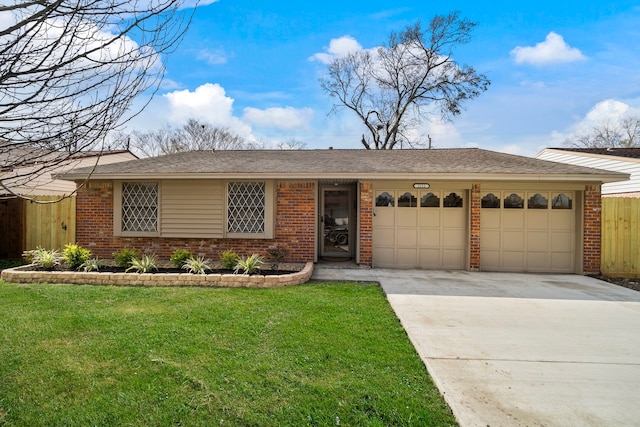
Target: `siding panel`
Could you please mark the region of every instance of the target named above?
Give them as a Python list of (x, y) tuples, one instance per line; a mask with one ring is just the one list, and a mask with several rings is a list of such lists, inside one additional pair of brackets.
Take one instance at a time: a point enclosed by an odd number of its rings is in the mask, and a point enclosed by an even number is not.
[(213, 180), (166, 180), (162, 182), (161, 208), (160, 206), (161, 237), (198, 238), (223, 238), (224, 212), (224, 194), (222, 182)]

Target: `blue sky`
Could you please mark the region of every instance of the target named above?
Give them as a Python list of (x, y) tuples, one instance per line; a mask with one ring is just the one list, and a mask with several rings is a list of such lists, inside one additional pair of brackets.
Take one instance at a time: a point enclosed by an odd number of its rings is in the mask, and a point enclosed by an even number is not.
[(322, 60), (355, 45), (368, 50), (384, 43), (392, 31), (399, 31), (419, 19), (426, 25), (434, 15), (459, 10), (462, 16), (478, 23), (470, 43), (457, 48), (453, 56), (459, 63), (472, 65), (492, 81), (489, 91), (466, 104), (466, 110), (450, 124), (434, 120), (418, 129), (423, 134), (430, 134), (435, 148), (474, 147), (532, 156), (545, 147), (562, 145), (573, 132), (588, 129), (599, 122), (616, 120), (623, 115), (640, 115), (640, 6), (637, 1), (608, 1), (603, 0), (514, 2), (449, 1), (446, 5), (420, 1), (335, 1), (311, 2), (220, 0), (199, 7), (184, 41), (168, 61), (166, 79), (160, 92), (145, 111), (130, 124), (128, 129), (148, 130), (166, 125), (179, 126), (188, 118), (202, 119), (268, 145), (292, 139), (303, 140), (308, 148), (360, 148), (361, 125), (353, 114), (343, 109), (329, 115), (333, 101), (320, 87), (319, 80), (327, 65)]

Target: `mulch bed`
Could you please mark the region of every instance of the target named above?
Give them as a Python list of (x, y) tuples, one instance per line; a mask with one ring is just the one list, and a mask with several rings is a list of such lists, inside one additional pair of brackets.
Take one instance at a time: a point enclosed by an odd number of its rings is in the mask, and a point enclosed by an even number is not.
[(640, 291), (640, 279), (618, 278), (611, 277), (600, 275), (592, 275), (591, 277), (597, 278), (597, 279), (609, 282), (610, 283), (625, 287), (636, 291)]
[[(272, 275), (282, 275), (296, 273), (296, 271), (286, 270), (278, 270), (265, 269), (251, 275), (261, 275), (265, 276)], [(92, 272), (103, 273), (126, 273), (126, 269), (122, 267), (112, 266), (101, 266), (98, 270)], [(175, 268), (159, 268), (151, 272), (151, 274), (168, 273), (176, 274), (189, 272), (187, 270)], [(230, 269), (215, 269), (211, 270), (207, 270), (207, 274), (234, 274), (234, 270)], [(62, 271), (71, 272), (72, 270), (61, 268), (57, 268), (49, 271)], [(138, 274), (134, 271), (131, 271), (126, 274)], [(34, 271), (48, 271), (35, 268)]]

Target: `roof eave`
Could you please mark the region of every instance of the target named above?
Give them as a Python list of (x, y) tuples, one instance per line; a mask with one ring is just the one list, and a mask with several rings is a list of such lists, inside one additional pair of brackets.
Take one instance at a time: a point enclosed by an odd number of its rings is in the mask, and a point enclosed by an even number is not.
[[(190, 179), (262, 179), (311, 180), (334, 179), (348, 179), (364, 181), (397, 180), (430, 180), (467, 181), (471, 180), (488, 181), (547, 182), (599, 182), (606, 183), (624, 181), (630, 178), (629, 174), (613, 172), (609, 174), (546, 174), (542, 173), (530, 174), (478, 173), (345, 173), (292, 173), (288, 174), (278, 173), (255, 173), (239, 172), (237, 173), (146, 173), (109, 174), (94, 173), (90, 176), (90, 180), (111, 180)], [(72, 173), (59, 174), (55, 178), (70, 181), (83, 181), (88, 178), (87, 174)]]

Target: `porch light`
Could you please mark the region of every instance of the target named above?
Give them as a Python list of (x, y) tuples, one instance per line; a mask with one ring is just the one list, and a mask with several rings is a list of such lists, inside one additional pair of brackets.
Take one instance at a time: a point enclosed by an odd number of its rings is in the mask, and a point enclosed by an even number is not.
[(414, 189), (426, 189), (430, 188), (430, 184), (426, 183), (414, 183), (413, 186)]

